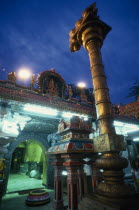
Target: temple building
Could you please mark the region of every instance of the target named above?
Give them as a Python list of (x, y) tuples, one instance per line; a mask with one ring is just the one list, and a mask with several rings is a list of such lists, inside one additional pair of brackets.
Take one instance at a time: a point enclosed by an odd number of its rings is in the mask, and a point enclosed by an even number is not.
[(104, 39), (111, 29), (107, 24), (100, 20), (98, 15), (95, 3), (84, 10), (81, 18), (76, 22), (75, 27), (70, 33), (70, 48), (71, 52), (78, 51), (82, 45), (88, 51), (93, 82), (93, 89), (88, 90), (84, 88), (73, 89), (71, 84), (67, 85), (64, 79), (55, 69), (47, 70), (39, 74), (38, 78), (32, 75), (30, 87), (18, 84), (16, 73), (13, 71), (8, 74), (6, 81), (0, 80), (0, 198), (7, 193), (20, 192), (26, 190), (45, 188), (54, 190), (54, 210), (64, 210), (63, 195), (63, 186), (67, 190), (68, 210), (91, 210), (92, 208), (98, 210), (121, 210), (130, 203), (135, 204), (134, 198), (135, 189), (127, 183), (133, 181), (131, 171), (133, 160), (139, 157), (139, 116), (138, 101), (132, 103), (124, 106), (111, 105), (101, 53), (101, 49)]
[[(54, 177), (54, 172), (51, 157), (48, 152), (49, 148), (54, 148), (55, 152), (58, 152), (58, 147), (55, 149), (55, 144), (61, 141), (60, 133), (71, 124), (75, 125), (70, 119), (75, 119), (77, 126), (80, 124), (82, 134), (75, 132), (70, 129), (70, 132), (67, 131), (62, 138), (67, 138), (67, 136), (82, 139), (88, 138), (87, 144), (84, 144), (83, 149), (80, 141), (73, 150), (82, 151), (86, 148), (90, 152), (96, 154), (93, 147), (92, 138), (98, 135), (99, 131), (96, 119), (96, 112), (93, 97), (91, 92), (92, 100), (90, 100), (90, 95), (85, 94), (85, 89), (80, 89), (80, 96), (73, 95), (72, 87), (67, 85), (63, 78), (54, 69), (41, 72), (38, 79), (38, 88), (33, 87), (35, 84), (33, 78), (30, 87), (19, 85), (17, 80), (16, 73), (14, 72), (9, 73), (6, 81), (0, 80), (0, 115), (1, 119), (0, 124), (0, 158), (1, 168), (0, 172), (1, 186), (1, 195), (8, 193), (30, 189), (44, 187), (49, 189), (53, 189), (54, 185), (53, 181)], [(114, 124), (117, 133), (125, 136), (125, 141), (127, 145), (127, 150), (122, 154), (127, 157), (128, 157), (131, 162), (139, 155), (138, 144), (135, 144), (133, 140), (139, 137), (139, 122), (135, 117), (127, 116), (125, 113), (126, 108), (122, 107), (118, 108), (113, 106)], [(13, 181), (18, 179), (19, 185), (13, 187)], [(130, 166), (127, 170), (127, 175), (131, 174)], [(89, 169), (85, 166), (86, 174)], [(23, 180), (28, 183), (25, 187)], [(70, 143), (69, 147), (73, 148)], [(30, 180), (37, 180), (33, 182)]]
[[(85, 119), (89, 119), (95, 121), (95, 109), (91, 102), (80, 98), (81, 99), (72, 98), (72, 90), (70, 90), (62, 77), (54, 69), (45, 71), (40, 74), (38, 80), (38, 88), (35, 90), (32, 80), (30, 87), (22, 86), (16, 83), (17, 78), (15, 72), (9, 73), (7, 81), (0, 81), (0, 114), (1, 119), (0, 128), (0, 146), (1, 168), (1, 181), (2, 191), (5, 192), (17, 191), (18, 189), (10, 187), (10, 179), (15, 178), (17, 173), (26, 174), (29, 178), (33, 177), (37, 180), (42, 180), (41, 183), (48, 188), (53, 189), (53, 169), (50, 163), (51, 161), (47, 153), (48, 149), (58, 141), (60, 137), (56, 135), (60, 119), (65, 118), (69, 118), (77, 115)], [(24, 185), (20, 187), (20, 190), (24, 189)]]

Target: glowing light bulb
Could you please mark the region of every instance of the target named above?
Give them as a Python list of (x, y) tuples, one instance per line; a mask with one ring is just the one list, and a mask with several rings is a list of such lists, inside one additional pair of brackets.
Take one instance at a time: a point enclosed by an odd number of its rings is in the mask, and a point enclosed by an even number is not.
[(31, 76), (31, 72), (29, 68), (21, 68), (20, 70), (19, 68), (18, 74), (19, 78), (23, 79), (24, 80), (29, 79)]
[(77, 86), (81, 88), (85, 88), (86, 86), (87, 85), (83, 82), (79, 82)]

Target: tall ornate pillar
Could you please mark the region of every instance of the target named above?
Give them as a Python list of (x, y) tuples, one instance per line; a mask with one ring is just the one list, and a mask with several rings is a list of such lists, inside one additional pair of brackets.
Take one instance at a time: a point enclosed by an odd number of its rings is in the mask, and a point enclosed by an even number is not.
[[(55, 159), (53, 163), (52, 164), (54, 167), (54, 189), (55, 193), (54, 198), (54, 209), (57, 210), (62, 209), (60, 210), (64, 209), (62, 194), (63, 193), (62, 188), (62, 170), (63, 168), (62, 163), (63, 163), (61, 158), (60, 155), (56, 155), (52, 157)], [(51, 176), (51, 174), (48, 175)]]
[(99, 129), (100, 131), (99, 136), (93, 139), (95, 151), (98, 152), (102, 152), (103, 154), (96, 162), (97, 167), (104, 170), (103, 174), (104, 182), (99, 183), (97, 190), (97, 197), (104, 200), (109, 198), (117, 201), (121, 198), (127, 197), (133, 190), (130, 186), (126, 185), (123, 178), (124, 174), (122, 169), (128, 166), (128, 161), (124, 158), (119, 155), (120, 151), (125, 149), (124, 140), (122, 135), (116, 135), (116, 133), (113, 125), (112, 110), (111, 104), (109, 96), (109, 91), (107, 86), (105, 73), (104, 70), (104, 66), (102, 62), (101, 49), (103, 42), (106, 36), (111, 29), (107, 24), (100, 20), (97, 14), (96, 4), (95, 3), (84, 11), (81, 19), (77, 21), (74, 29), (70, 33), (70, 47), (71, 53), (80, 49), (81, 45), (88, 51), (90, 62), (93, 86), (94, 86), (95, 102), (97, 114), (97, 118), (99, 125)]

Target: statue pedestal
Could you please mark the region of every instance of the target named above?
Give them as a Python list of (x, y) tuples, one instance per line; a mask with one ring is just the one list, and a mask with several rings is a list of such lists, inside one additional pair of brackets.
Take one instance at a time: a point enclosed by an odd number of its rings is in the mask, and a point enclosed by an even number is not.
[(128, 198), (115, 200), (110, 199), (106, 198), (106, 199), (103, 197), (98, 199), (96, 195), (97, 194), (92, 194), (84, 196), (80, 202), (78, 206), (78, 210), (135, 210), (139, 209), (139, 202), (138, 204), (139, 197), (139, 193), (137, 193), (132, 196)]

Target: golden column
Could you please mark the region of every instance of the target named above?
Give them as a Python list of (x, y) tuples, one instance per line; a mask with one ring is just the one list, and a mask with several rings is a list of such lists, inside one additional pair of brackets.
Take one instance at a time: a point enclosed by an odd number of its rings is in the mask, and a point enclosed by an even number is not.
[(97, 198), (105, 198), (114, 200), (118, 200), (118, 198), (124, 198), (128, 196), (133, 190), (131, 187), (125, 184), (123, 178), (124, 174), (122, 169), (128, 166), (128, 161), (124, 158), (119, 155), (119, 151), (125, 150), (124, 139), (122, 135), (117, 135), (114, 126), (113, 127), (112, 109), (110, 100), (108, 87), (106, 82), (106, 78), (104, 70), (104, 66), (102, 62), (102, 58), (100, 49), (106, 36), (111, 29), (107, 24), (100, 20), (97, 14), (96, 4), (95, 3), (83, 11), (81, 19), (76, 22), (75, 27), (70, 33), (70, 48), (71, 52), (78, 51), (82, 44), (87, 51), (88, 51), (89, 55), (93, 86), (94, 86), (95, 100), (97, 115), (97, 119), (99, 123), (99, 128), (100, 132), (99, 136), (93, 139), (95, 151), (98, 152), (102, 152), (103, 154), (100, 159), (96, 159), (96, 164), (98, 168), (103, 169), (104, 182), (101, 182), (98, 187), (96, 195), (97, 195)]

